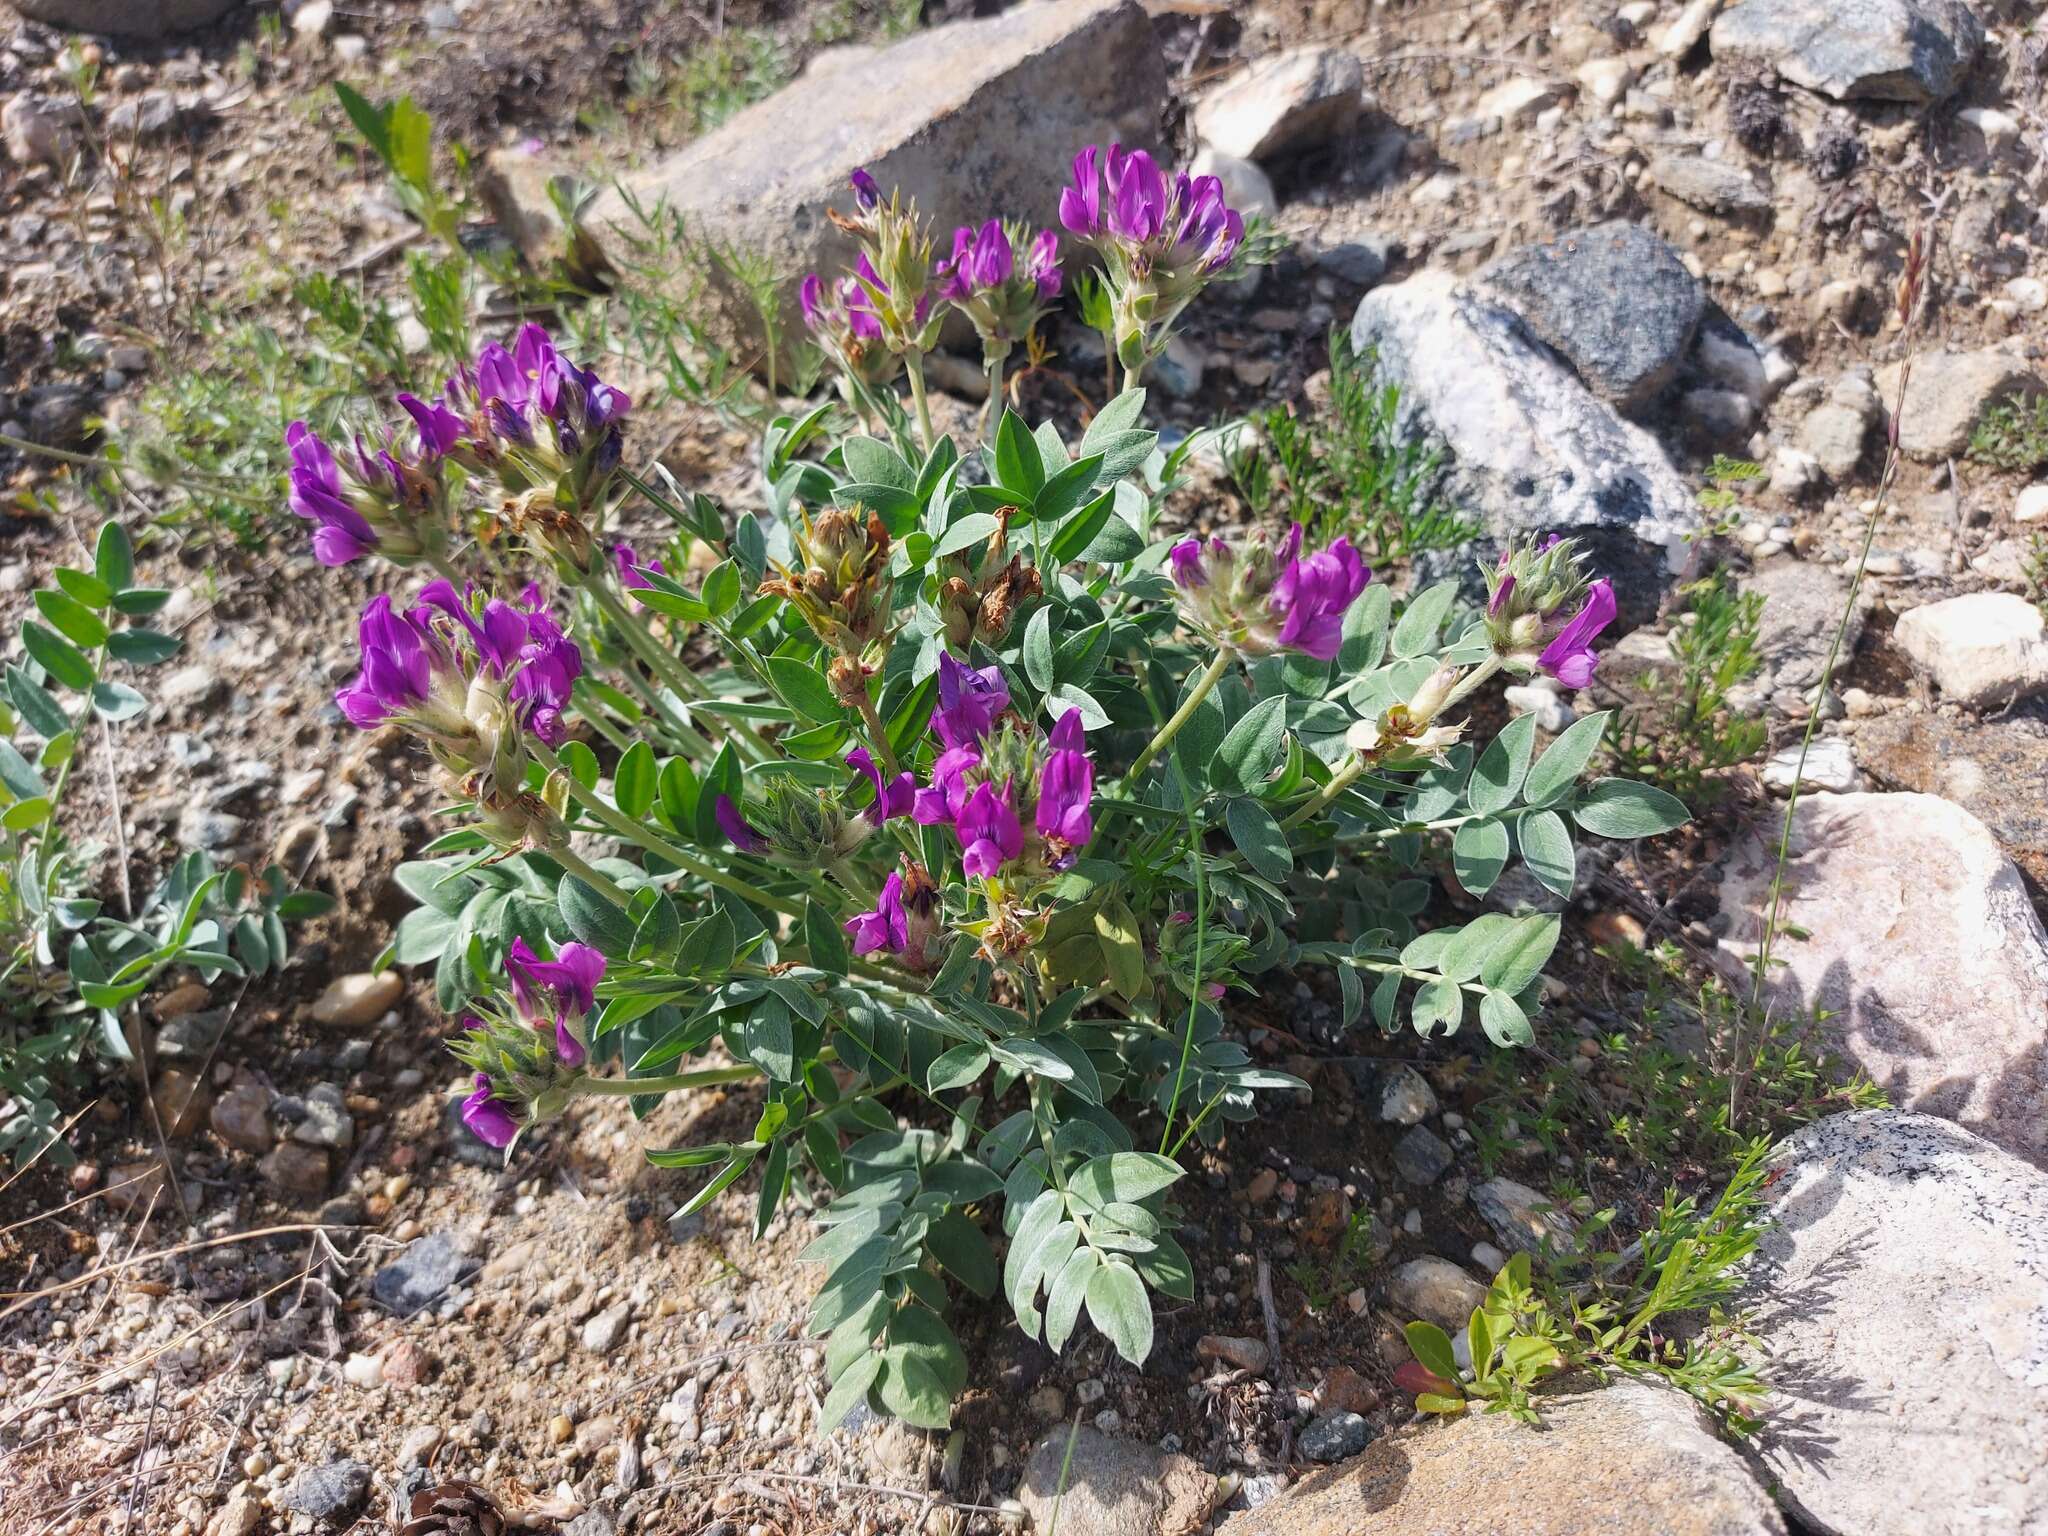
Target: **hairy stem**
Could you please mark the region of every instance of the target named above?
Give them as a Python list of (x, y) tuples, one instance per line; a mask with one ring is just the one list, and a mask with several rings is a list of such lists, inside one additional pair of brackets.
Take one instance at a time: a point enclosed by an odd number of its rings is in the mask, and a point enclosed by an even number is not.
[(1224, 646), (1201, 675), (1192, 691), (1144, 749), (1124, 776), (1127, 782), (1135, 780), (1171, 742), (1221, 679), (1235, 657), (1235, 652)]
[(548, 849), (549, 855), (567, 871), (594, 889), (623, 911), (628, 907), (629, 894), (609, 877), (567, 847)]
[(915, 406), (920, 434), (920, 450), (929, 455), (933, 441), (933, 432), (927, 398), (921, 351), (913, 349), (905, 354), (907, 379)]
[(751, 1064), (722, 1068), (710, 1068), (672, 1075), (634, 1079), (582, 1078), (569, 1089), (573, 1095), (622, 1097), (661, 1093), (741, 1082), (764, 1076), (762, 1069)]

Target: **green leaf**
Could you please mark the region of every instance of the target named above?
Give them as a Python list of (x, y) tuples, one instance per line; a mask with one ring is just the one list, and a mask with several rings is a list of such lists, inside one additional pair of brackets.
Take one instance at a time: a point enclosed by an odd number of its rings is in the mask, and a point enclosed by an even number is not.
[(559, 883), (557, 897), (563, 920), (575, 938), (600, 950), (610, 960), (623, 960), (629, 955), (634, 941), (635, 925), (620, 909), (604, 896), (576, 876), (565, 874)]
[(919, 476), (892, 446), (873, 437), (851, 436), (841, 443), (842, 458), (849, 475), (854, 482), (880, 484), (915, 493)]
[(1598, 779), (1574, 802), (1571, 813), (1580, 828), (1597, 836), (1631, 840), (1664, 833), (1691, 820), (1685, 805), (1674, 796), (1651, 785), (1615, 778)]
[(109, 653), (116, 659), (132, 665), (156, 665), (177, 654), (183, 644), (182, 640), (145, 628), (132, 628), (112, 632), (108, 642)]
[(1046, 480), (1034, 497), (1033, 519), (1055, 523), (1078, 506), (1093, 485), (1102, 465), (1101, 455), (1090, 455), (1065, 466)]
[(885, 1368), (878, 1390), (881, 1401), (890, 1412), (907, 1423), (920, 1428), (939, 1430), (950, 1427), (951, 1397), (931, 1366), (922, 1356), (891, 1351), (884, 1354)]
[(106, 642), (110, 632), (106, 622), (97, 614), (64, 591), (41, 589), (34, 594), (35, 605), (52, 626), (84, 651), (96, 649)]
[(789, 1143), (780, 1139), (771, 1145), (763, 1162), (763, 1175), (756, 1202), (755, 1237), (758, 1241), (764, 1235), (787, 1191), (789, 1168)]
[(34, 682), (19, 665), (9, 664), (5, 676), (5, 694), (30, 729), (47, 740), (55, 738), (70, 729), (70, 722), (67, 716), (44, 689)]
[(74, 692), (86, 693), (96, 679), (96, 672), (85, 656), (67, 640), (51, 630), (32, 621), (24, 621), (21, 626), (21, 637), (28, 652), (58, 684)]
[(1079, 1317), (1088, 1284), (1096, 1272), (1099, 1262), (1093, 1250), (1081, 1245), (1069, 1257), (1047, 1288), (1047, 1302), (1044, 1315), (1045, 1342), (1055, 1353), (1063, 1349)]
[(1128, 1264), (1106, 1261), (1088, 1280), (1085, 1290), (1086, 1308), (1091, 1321), (1129, 1363), (1141, 1366), (1149, 1355), (1153, 1341), (1154, 1322), (1150, 1301), (1140, 1276)]
[(1495, 815), (1513, 805), (1527, 774), (1535, 731), (1535, 717), (1524, 714), (1510, 722), (1481, 753), (1467, 786), (1467, 803), (1473, 811), (1486, 815)]
[(391, 159), (390, 136), (386, 119), (388, 111), (371, 103), (352, 87), (338, 80), (334, 85), (334, 91), (350, 120), (378, 157), (388, 163)]
[(1092, 419), (1081, 441), (1080, 450), (1084, 455), (1101, 451), (1104, 443), (1113, 436), (1139, 428), (1148, 391), (1141, 387), (1126, 390), (1112, 398)]
[(1504, 868), (1509, 855), (1509, 836), (1506, 826), (1497, 820), (1466, 822), (1458, 828), (1453, 840), (1453, 869), (1460, 886), (1472, 896), (1482, 896), (1490, 890)]
[(1279, 881), (1290, 873), (1294, 866), (1292, 850), (1286, 835), (1265, 805), (1247, 798), (1235, 798), (1226, 805), (1225, 822), (1233, 843), (1257, 872), (1268, 880)]
[(1036, 442), (1019, 417), (1012, 411), (1005, 409), (997, 427), (995, 461), (996, 479), (1002, 487), (1035, 499), (1045, 482), (1044, 464)]
[(112, 589), (94, 575), (61, 566), (53, 572), (55, 580), (64, 593), (89, 609), (102, 609), (110, 605), (114, 594)]
[(10, 831), (24, 831), (41, 825), (50, 818), (53, 808), (51, 801), (44, 797), (39, 796), (17, 801), (0, 814), (0, 826)]
[(817, 969), (842, 977), (849, 973), (849, 955), (844, 933), (835, 917), (814, 899), (807, 897), (804, 914), (804, 936), (811, 964)]
[(601, 774), (601, 768), (595, 754), (587, 744), (581, 741), (572, 740), (564, 744), (558, 755), (572, 777), (586, 789), (594, 789)]
[(1277, 695), (1257, 703), (1230, 728), (1217, 751), (1211, 778), (1217, 788), (1253, 791), (1263, 784), (1279, 767), (1286, 757), (1285, 739), (1286, 698)]
[(1456, 1383), (1460, 1375), (1451, 1339), (1440, 1326), (1426, 1321), (1415, 1321), (1407, 1324), (1403, 1331), (1411, 1352), (1424, 1367), (1447, 1382)]
[(820, 1434), (828, 1434), (839, 1426), (853, 1409), (865, 1402), (884, 1365), (884, 1358), (881, 1353), (869, 1350), (858, 1355), (835, 1381), (823, 1404), (823, 1410), (818, 1427)]
[(1482, 1028), (1493, 1043), (1500, 1047), (1525, 1046), (1533, 1042), (1533, 1029), (1524, 1011), (1514, 998), (1505, 992), (1491, 990), (1482, 995), (1479, 1013)]
[(1429, 587), (1410, 600), (1392, 633), (1391, 644), (1394, 656), (1401, 658), (1418, 657), (1433, 649), (1457, 595), (1458, 582), (1450, 580)]
[(1337, 665), (1340, 675), (1349, 677), (1370, 671), (1379, 665), (1385, 651), (1391, 616), (1391, 591), (1385, 584), (1373, 584), (1368, 587), (1346, 613)]
[(931, 1251), (945, 1269), (977, 1296), (985, 1298), (992, 1296), (1000, 1279), (1000, 1267), (987, 1238), (979, 1226), (958, 1211), (949, 1211), (932, 1223), (926, 1241)]
[(984, 1046), (970, 1042), (954, 1046), (932, 1061), (927, 1071), (927, 1090), (933, 1094), (966, 1086), (978, 1080), (986, 1070), (990, 1061), (990, 1053)]
[(1104, 959), (1110, 984), (1124, 998), (1141, 996), (1147, 989), (1144, 948), (1135, 917), (1126, 903), (1114, 897), (1103, 903), (1094, 915), (1094, 926)]
[(1575, 889), (1576, 873), (1575, 852), (1571, 835), (1562, 818), (1554, 811), (1547, 809), (1524, 814), (1517, 825), (1517, 838), (1523, 860), (1531, 872), (1545, 888), (1560, 896), (1569, 898)]
[(1463, 1018), (1463, 993), (1457, 982), (1440, 978), (1424, 984), (1417, 991), (1411, 1005), (1411, 1025), (1421, 1037), (1428, 1038), (1438, 1024), (1443, 1025), (1448, 1033), (1455, 1033)]
[(1062, 525), (1046, 547), (1046, 562), (1049, 567), (1058, 567), (1080, 558), (1088, 551), (1110, 522), (1114, 512), (1114, 494), (1105, 492), (1090, 501)]
[(1041, 693), (1049, 691), (1055, 684), (1055, 655), (1051, 635), (1052, 606), (1048, 604), (1038, 608), (1027, 623), (1022, 644), (1022, 662), (1027, 678)]
[(1558, 943), (1561, 921), (1558, 914), (1534, 914), (1516, 920), (1510, 930), (1495, 943), (1485, 956), (1479, 975), (1485, 986), (1512, 995), (1521, 993), (1539, 974)]
[(987, 512), (969, 512), (952, 523), (932, 546), (932, 559), (941, 558), (986, 542), (1002, 525), (999, 517)]
[(112, 606), (117, 612), (129, 617), (146, 617), (157, 612), (165, 606), (171, 595), (169, 589), (153, 588), (129, 588), (115, 593), (112, 599)]
[(1548, 805), (1568, 792), (1597, 750), (1612, 712), (1604, 711), (1579, 718), (1551, 743), (1528, 774), (1523, 791), (1525, 802), (1532, 806)]
[(141, 713), (146, 706), (146, 700), (137, 690), (123, 683), (102, 681), (94, 683), (90, 692), (93, 709), (100, 718), (115, 723), (129, 719)]
[(1101, 1208), (1115, 1202), (1136, 1204), (1168, 1188), (1183, 1175), (1182, 1167), (1171, 1159), (1159, 1154), (1132, 1152), (1120, 1152), (1090, 1160), (1075, 1171), (1069, 1180), (1069, 1191)]
[(13, 798), (24, 800), (39, 797), (46, 793), (46, 788), (40, 776), (10, 741), (0, 738), (0, 782)]
[(794, 658), (777, 656), (767, 658), (766, 664), (776, 691), (787, 702), (811, 720), (835, 724), (843, 718), (844, 711), (832, 692), (821, 667)]
[(646, 739), (635, 740), (622, 756), (614, 772), (614, 797), (619, 811), (635, 821), (644, 821), (654, 805), (657, 793), (658, 776), (654, 752)]
[(116, 522), (110, 521), (100, 528), (95, 547), (94, 570), (99, 581), (112, 591), (117, 592), (128, 588), (134, 580), (134, 566), (132, 544), (124, 528)]
[(1110, 724), (1110, 718), (1099, 702), (1086, 690), (1071, 683), (1059, 683), (1047, 694), (1044, 704), (1046, 716), (1055, 722), (1070, 710), (1079, 710), (1084, 731), (1098, 730)]
[(699, 789), (697, 777), (687, 761), (679, 756), (663, 762), (658, 777), (658, 793), (663, 815), (672, 827), (688, 836), (694, 836)]

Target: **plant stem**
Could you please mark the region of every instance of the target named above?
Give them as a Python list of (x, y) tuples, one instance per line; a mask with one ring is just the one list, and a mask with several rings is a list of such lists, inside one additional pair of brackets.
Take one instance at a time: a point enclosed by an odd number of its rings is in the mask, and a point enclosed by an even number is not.
[(1001, 393), (1004, 370), (1004, 357), (992, 354), (987, 363), (988, 397), (983, 426), (984, 442), (991, 440), (1002, 410)]
[(704, 697), (706, 691), (701, 683), (654, 639), (611, 590), (607, 578), (587, 572), (582, 584), (629, 645), (677, 696), (686, 700)]
[(1366, 765), (1365, 757), (1355, 754), (1332, 777), (1326, 786), (1279, 822), (1283, 831), (1291, 830), (1319, 813), (1335, 800), (1364, 773)]
[(710, 1068), (667, 1076), (632, 1079), (585, 1078), (578, 1080), (571, 1090), (574, 1095), (625, 1097), (721, 1085), (745, 1081), (765, 1075), (758, 1066), (743, 1065), (723, 1068)]
[(1191, 802), (1186, 810), (1188, 852), (1193, 871), (1196, 896), (1195, 929), (1195, 955), (1186, 1024), (1181, 1043), (1181, 1051), (1160, 1144), (1160, 1153), (1165, 1154), (1170, 1141), (1190, 1055), (1195, 1024), (1201, 995), (1205, 952), (1207, 905), (1207, 888), (1201, 848), (1201, 833)]
[(546, 770), (562, 775), (568, 794), (611, 831), (691, 875), (750, 902), (790, 916), (802, 916), (802, 908), (794, 902), (724, 872), (658, 836), (650, 828), (627, 817), (593, 791), (584, 787), (560, 762), (552, 750), (537, 741), (529, 740), (528, 748)]
[(875, 705), (863, 686), (859, 709), (876, 751), (880, 757), (886, 773), (893, 776), (900, 770), (893, 747), (881, 722)]
[(905, 354), (907, 379), (916, 410), (920, 434), (920, 447), (923, 453), (929, 455), (933, 441), (933, 433), (929, 411), (922, 361), (923, 353), (913, 348)]
[(1503, 661), (1497, 654), (1489, 657), (1453, 687), (1437, 711), (1439, 715), (1468, 696), (1502, 669)]
[(569, 872), (596, 890), (623, 911), (628, 907), (629, 899), (628, 893), (614, 881), (567, 847), (548, 849), (548, 854)]
[(1126, 782), (1135, 780), (1167, 746), (1192, 716), (1220, 680), (1235, 657), (1235, 651), (1223, 646), (1198, 680), (1194, 688), (1176, 711), (1165, 723), (1124, 775)]

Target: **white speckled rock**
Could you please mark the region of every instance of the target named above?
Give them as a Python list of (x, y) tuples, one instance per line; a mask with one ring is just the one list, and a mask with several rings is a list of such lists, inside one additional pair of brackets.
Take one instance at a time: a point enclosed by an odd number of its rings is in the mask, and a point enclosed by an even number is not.
[[(2048, 942), (2019, 873), (1982, 822), (1956, 805), (1928, 793), (1803, 795), (1797, 809), (1769, 991), (1780, 1009), (1830, 1009), (1822, 1030), (1830, 1049), (1884, 1087), (1894, 1104), (1959, 1121), (2031, 1161), (2048, 1165)], [(1775, 865), (1777, 822), (1738, 842), (1721, 869), (1721, 910), (1730, 923), (1716, 956), (1731, 982), (1746, 989)]]
[(1796, 1513), (1818, 1531), (1847, 1536), (2039, 1536), (2048, 1531), (2048, 1176), (1943, 1119), (1892, 1110), (1835, 1115), (1802, 1129), (1777, 1149), (1768, 1228), (1738, 1307), (1753, 1307), (1773, 1399), (1754, 1454)]
[(1197, 139), (1223, 153), (1255, 161), (1321, 143), (1355, 124), (1365, 105), (1363, 65), (1356, 55), (1342, 49), (1313, 47), (1293, 50), (1271, 57), (1209, 91), (1195, 108), (1193, 122)]
[(1949, 699), (1975, 708), (1997, 707), (2048, 690), (2048, 625), (2038, 608), (2016, 594), (1982, 591), (1912, 608), (1899, 619), (1894, 637), (1897, 644)]

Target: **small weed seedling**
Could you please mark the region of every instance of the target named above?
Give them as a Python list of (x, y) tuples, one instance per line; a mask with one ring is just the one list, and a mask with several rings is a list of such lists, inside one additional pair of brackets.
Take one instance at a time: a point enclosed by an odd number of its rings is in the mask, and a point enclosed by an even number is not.
[(1764, 598), (1741, 592), (1729, 570), (1722, 568), (1682, 589), (1687, 621), (1674, 626), (1670, 639), (1679, 674), (1670, 684), (1646, 677), (1638, 686), (1644, 698), (1640, 707), (1624, 711), (1614, 746), (1616, 760), (1630, 773), (1660, 784), (1686, 799), (1712, 799), (1722, 788), (1716, 776), (1758, 755), (1768, 738), (1764, 721), (1730, 708), (1729, 693), (1756, 676), (1762, 663), (1757, 649)]
[(2048, 463), (2048, 394), (2029, 399), (2004, 401), (1989, 408), (1973, 433), (1968, 450), (1969, 458), (1994, 468), (2025, 473)]

